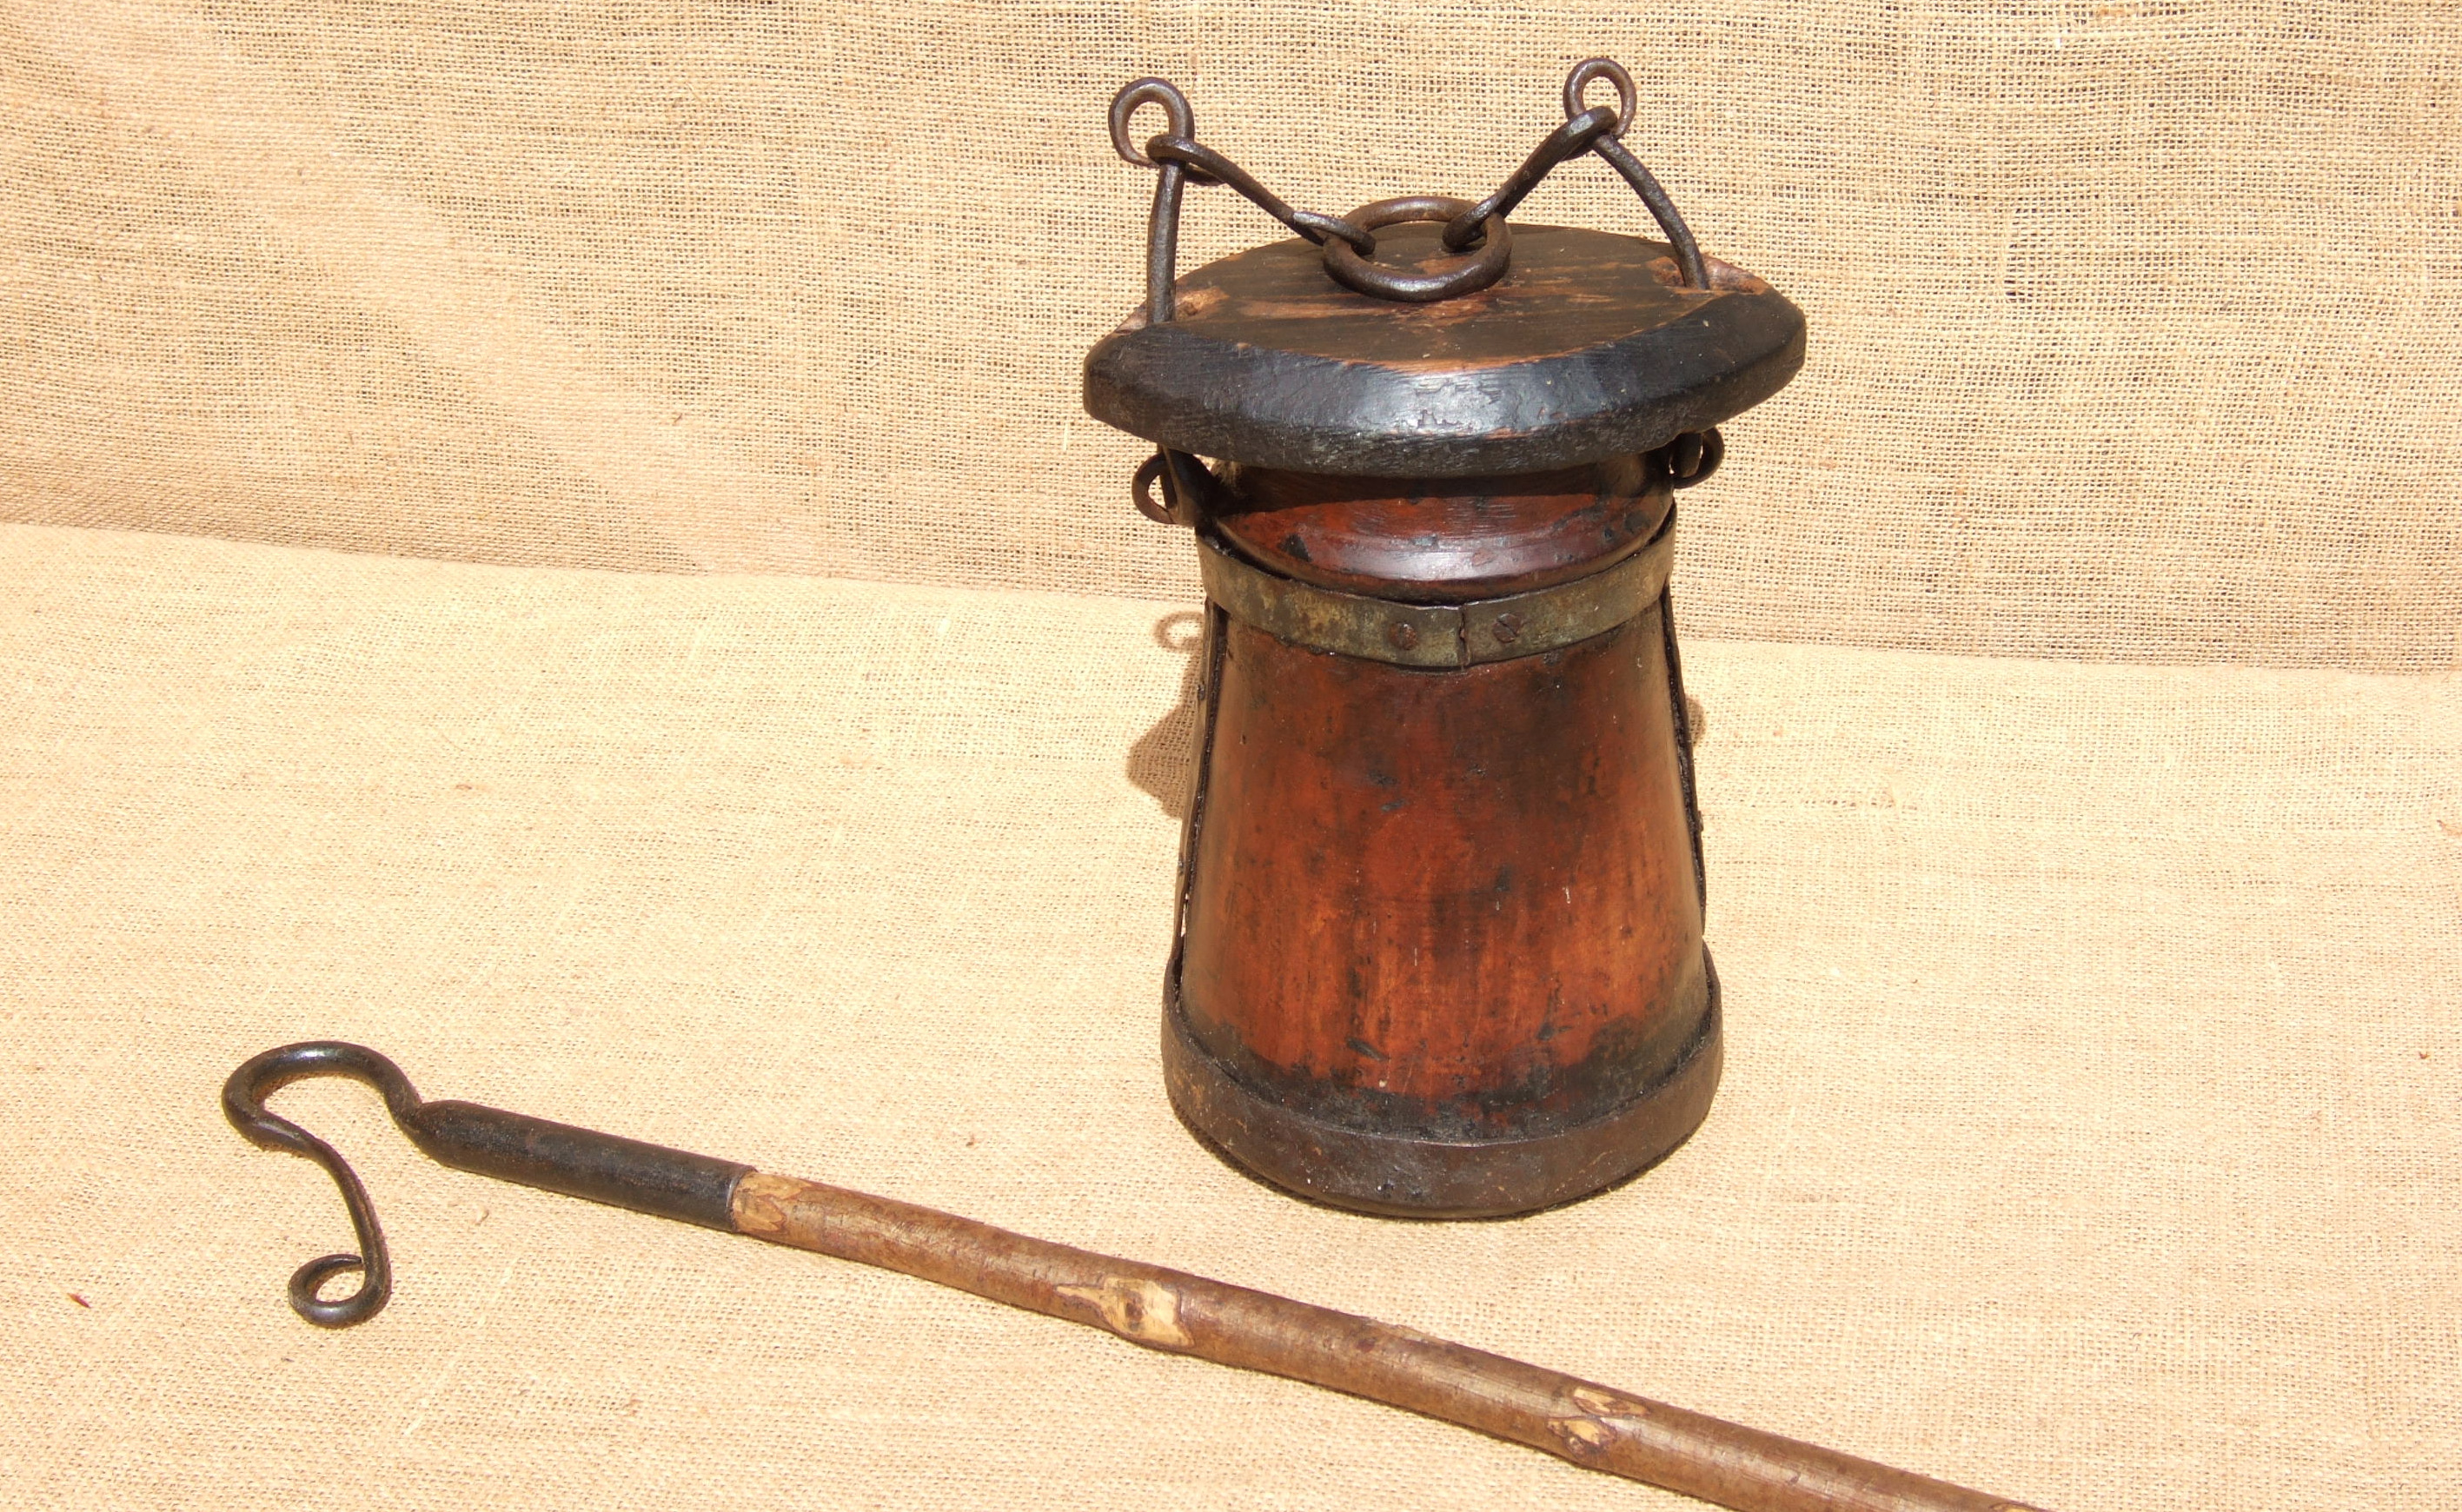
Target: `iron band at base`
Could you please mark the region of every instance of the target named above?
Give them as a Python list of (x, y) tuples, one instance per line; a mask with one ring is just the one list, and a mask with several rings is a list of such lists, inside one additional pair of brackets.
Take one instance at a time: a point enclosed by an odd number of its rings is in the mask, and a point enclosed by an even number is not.
[(1239, 1080), (1196, 1040), (1183, 1016), (1177, 958), (1166, 982), (1162, 1041), (1163, 1074), (1173, 1106), (1183, 1121), (1243, 1170), (1307, 1198), (1339, 1207), (1389, 1217), (1464, 1219), (1509, 1216), (1585, 1198), (1640, 1173), (1682, 1146), (1705, 1118), (1720, 1079), (1723, 1061), (1719, 985), (1705, 948), (1706, 1004), (1692, 1039), (1674, 1066), (1648, 1091), (1599, 1118), (1544, 1134), (1481, 1141), (1451, 1141), (1348, 1128), (1300, 1112)]

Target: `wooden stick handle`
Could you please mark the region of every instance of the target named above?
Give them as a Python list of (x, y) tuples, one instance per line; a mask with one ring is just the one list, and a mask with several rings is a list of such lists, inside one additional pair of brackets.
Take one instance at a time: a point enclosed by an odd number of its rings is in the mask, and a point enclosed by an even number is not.
[(1363, 1318), (1164, 1268), (1044, 1242), (952, 1215), (810, 1181), (755, 1172), (737, 1181), (731, 1199), (734, 1226), (745, 1235), (917, 1276), (1008, 1305), (1107, 1330), (1140, 1346), (1309, 1382), (1529, 1445), (1582, 1466), (1632, 1479), (1743, 1512), (2033, 1512), (2022, 1504), (1642, 1398), (1541, 1368)]
[[(335, 1176), (360, 1239), (362, 1253), (313, 1260), (292, 1278), (292, 1307), (311, 1322), (335, 1328), (364, 1321), (385, 1307), (391, 1267), (365, 1189), (333, 1147), (264, 1107), (267, 1094), (306, 1076), (345, 1075), (379, 1089), (397, 1123), (430, 1156), (462, 1169), (899, 1271), (1053, 1317), (1103, 1328), (1142, 1346), (1306, 1381), (1533, 1446), (1571, 1461), (1747, 1512), (2032, 1512), (2019, 1504), (1696, 1414), (1385, 1324), (1155, 1266), (1055, 1244), (932, 1210), (475, 1104), (422, 1099), (394, 1062), (362, 1045), (320, 1040), (277, 1048), (246, 1061), (224, 1085), (225, 1113), (253, 1142), (308, 1156)], [(350, 1298), (323, 1301), (321, 1285), (346, 1270), (361, 1271), (362, 1286)]]

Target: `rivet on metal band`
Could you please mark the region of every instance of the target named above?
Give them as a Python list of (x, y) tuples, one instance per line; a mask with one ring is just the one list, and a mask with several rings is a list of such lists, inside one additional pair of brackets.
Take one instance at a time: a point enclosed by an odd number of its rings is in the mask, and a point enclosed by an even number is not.
[(1506, 660), (1560, 649), (1611, 630), (1653, 605), (1667, 583), (1673, 560), (1673, 518), (1651, 543), (1609, 568), (1563, 584), (1505, 597), (1459, 604), (1412, 604), (1322, 588), (1265, 571), (1236, 556), (1233, 549), (1210, 532), (1199, 531), (1200, 566), (1208, 597), (1232, 616), (1296, 646), (1410, 667), (1452, 668)]

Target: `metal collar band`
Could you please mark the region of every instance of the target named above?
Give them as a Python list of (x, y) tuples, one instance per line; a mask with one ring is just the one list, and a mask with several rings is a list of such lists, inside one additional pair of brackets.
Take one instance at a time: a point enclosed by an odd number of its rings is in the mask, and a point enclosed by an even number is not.
[(1265, 571), (1241, 558), (1212, 532), (1199, 531), (1200, 566), (1208, 597), (1234, 617), (1297, 646), (1409, 667), (1458, 668), (1551, 652), (1605, 633), (1640, 613), (1657, 600), (1669, 580), (1674, 537), (1673, 517), (1651, 543), (1609, 568), (1572, 581), (1510, 596), (1459, 604), (1413, 604), (1329, 590)]

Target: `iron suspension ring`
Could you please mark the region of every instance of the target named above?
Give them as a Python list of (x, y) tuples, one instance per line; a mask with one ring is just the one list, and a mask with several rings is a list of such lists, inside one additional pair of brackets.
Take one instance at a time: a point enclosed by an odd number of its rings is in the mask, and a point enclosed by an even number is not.
[[(1476, 224), (1483, 227), (1482, 239), (1474, 250), (1450, 258), (1451, 267), (1412, 271), (1388, 264), (1371, 263), (1347, 242), (1328, 241), (1324, 248), (1326, 269), (1333, 278), (1358, 292), (1390, 300), (1415, 303), (1441, 301), (1487, 288), (1503, 275), (1510, 263), (1510, 233), (1502, 215), (1496, 213)], [(1426, 222), (1456, 223), (1479, 207), (1450, 196), (1415, 195), (1376, 202), (1354, 210), (1347, 219), (1371, 231), (1391, 225)]]

